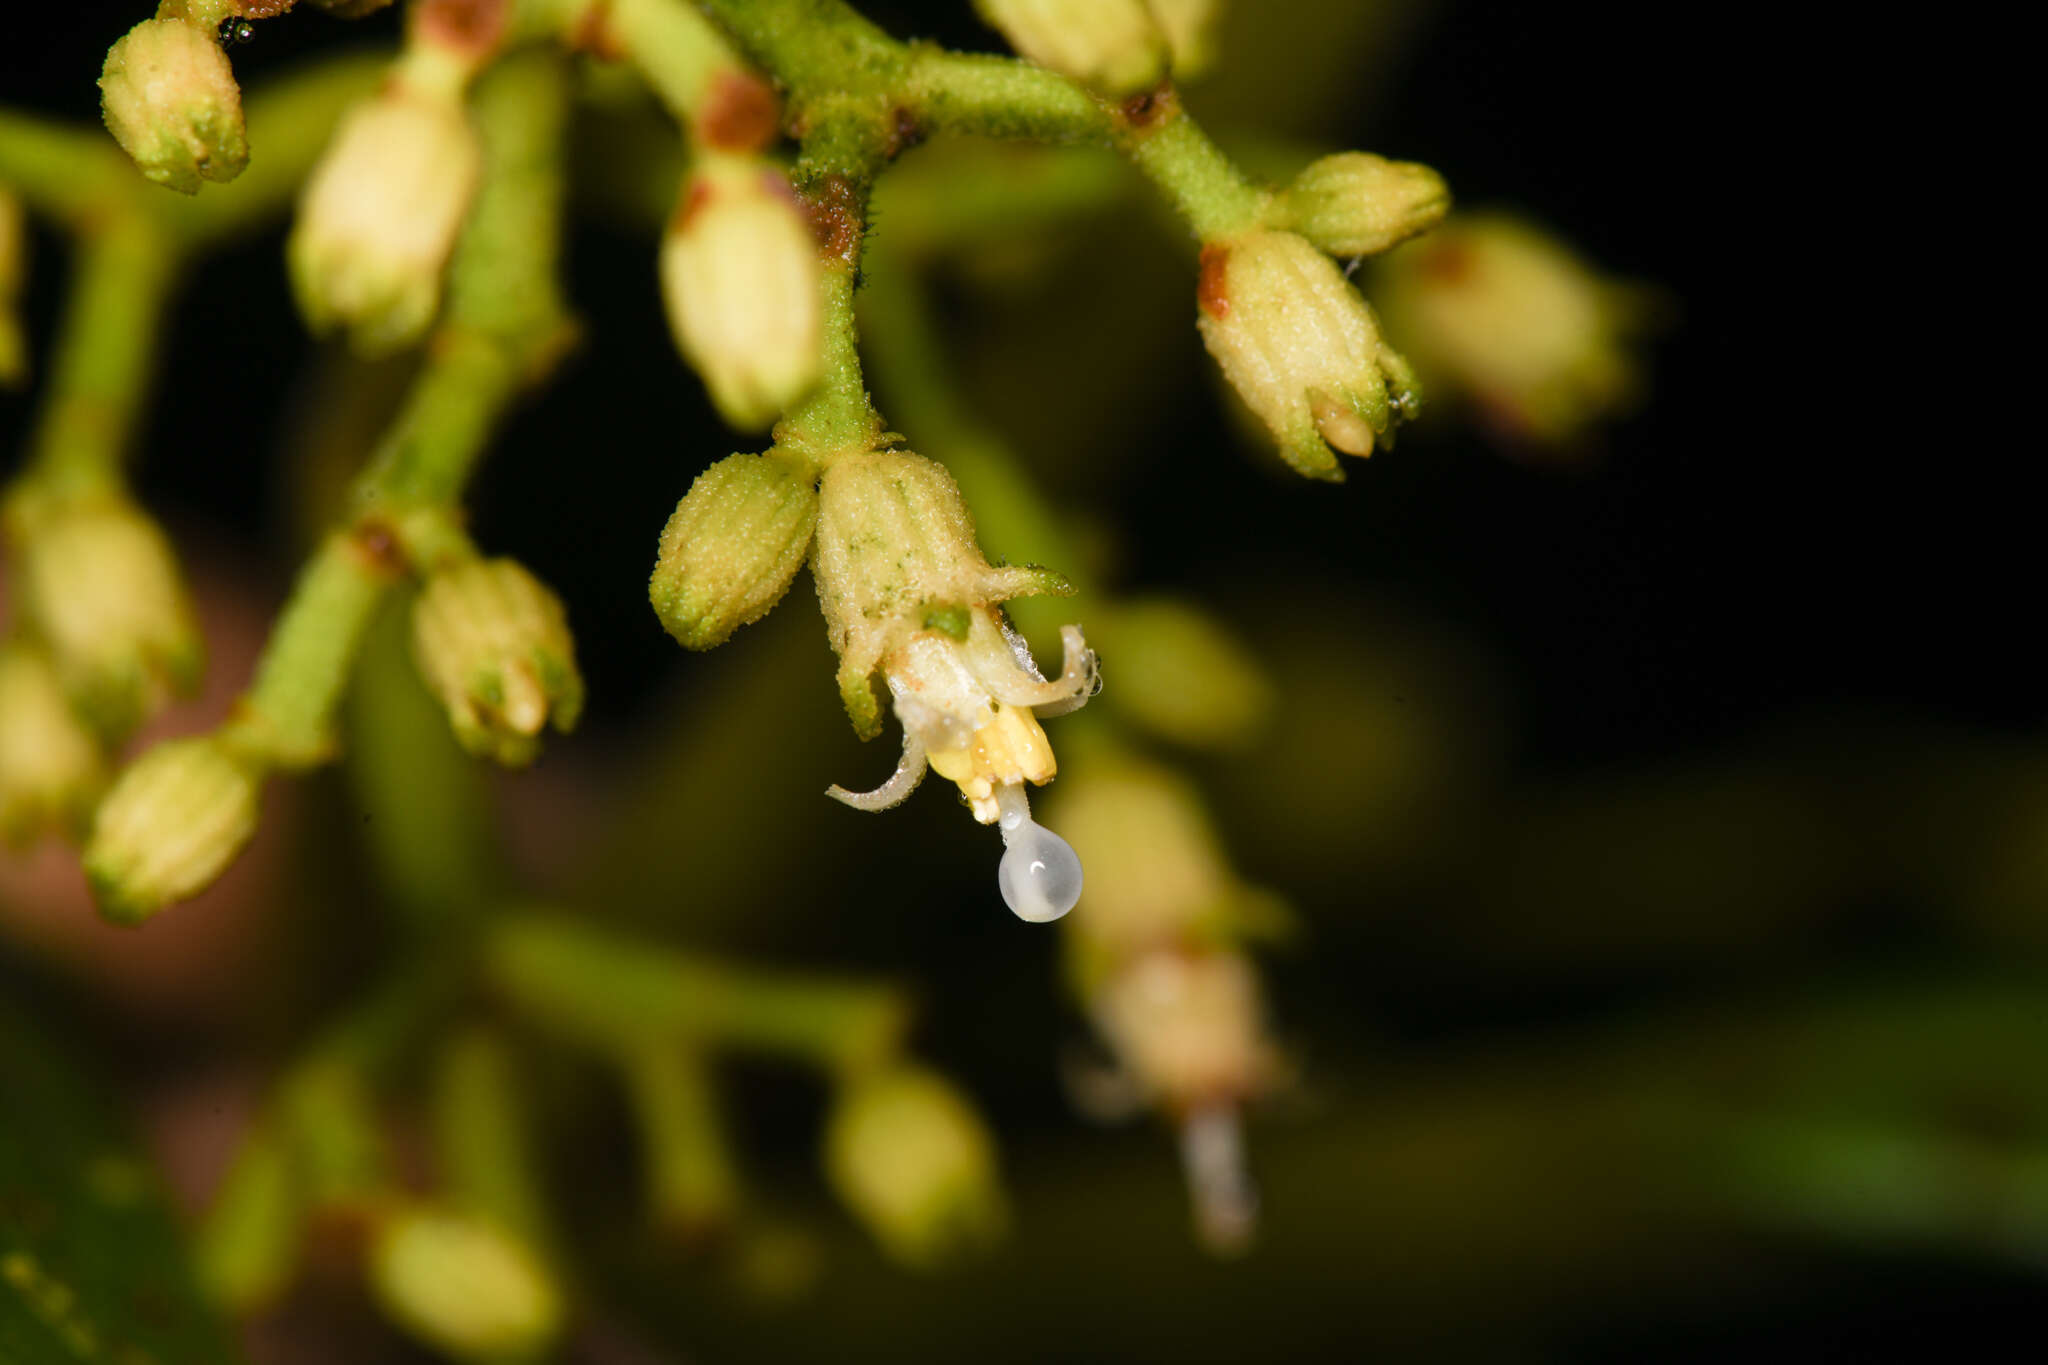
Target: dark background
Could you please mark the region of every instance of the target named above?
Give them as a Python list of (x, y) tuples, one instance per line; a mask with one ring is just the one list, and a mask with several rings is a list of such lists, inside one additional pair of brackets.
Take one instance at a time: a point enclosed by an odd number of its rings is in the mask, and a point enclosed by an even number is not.
[[(1859, 745), (2029, 752), (2041, 719), (2040, 676), (2027, 651), (2028, 513), (1994, 473), (2002, 460), (1953, 425), (1970, 385), (1958, 338), (1923, 335), (1906, 318), (1910, 240), (1897, 188), (1843, 184), (1810, 112), (1829, 98), (1827, 64), (1786, 61), (1789, 34), (1650, 5), (1412, 5), (1349, 90), (1260, 126), (1313, 148), (1357, 145), (1439, 166), (1464, 204), (1509, 205), (1537, 216), (1606, 270), (1660, 287), (1668, 325), (1649, 347), (1650, 399), (1570, 463), (1513, 458), (1458, 424), (1426, 425), (1331, 489), (1273, 475), (1227, 429), (1180, 306), (1155, 318), (1160, 371), (1144, 410), (1062, 415), (1100, 425), (1043, 461), (1054, 496), (1116, 530), (1116, 581), (1214, 599), (1257, 641), (1266, 638), (1260, 584), (1315, 585), (1302, 608), (1338, 632), (1390, 619), (1423, 621), (1479, 661), (1500, 783), (1517, 791), (1742, 769), (1813, 750), (1844, 790), (1866, 781), (1899, 829), (1949, 798), (1888, 761), (1844, 778)], [(1941, 888), (1883, 882), (1825, 894), (1792, 934), (1728, 951), (1569, 956), (1433, 915), (1450, 893), (1412, 890), (1380, 913), (1355, 915), (1342, 865), (1290, 866), (1286, 847), (1251, 837), (1239, 843), (1249, 874), (1295, 893), (1317, 946), (1277, 967), (1276, 1012), (1337, 1073), (1369, 1053), (1428, 1070), (1463, 1046), (1509, 1057), (1522, 1040), (1632, 1028), (1655, 1009), (1784, 999), (1871, 974), (1973, 968), (2010, 948), (1946, 926)], [(634, 227), (583, 229), (569, 262), (574, 303), (590, 323), (587, 349), (500, 441), (475, 502), (479, 534), (528, 562), (567, 597), (593, 698), (586, 744), (612, 756), (631, 753), (637, 731), (739, 660), (683, 658), (640, 602), (655, 533), (694, 470), (732, 448), (672, 354), (652, 286), (652, 244)], [(1655, 1296), (1647, 1305), (1578, 1296), (1525, 1345), (1530, 1356), (1588, 1360), (1915, 1356), (1965, 1330), (2033, 1326), (2043, 1291), (2018, 1258), (1869, 1245), (1846, 1233), (1763, 1244), (1785, 1283)], [(275, 235), (203, 267), (183, 298), (140, 475), (143, 496), (173, 522), (283, 576), (291, 553), (283, 433), (313, 345), (297, 338)], [(997, 1012), (1054, 1018), (1052, 953), (1041, 941), (998, 970), (979, 920), (889, 911), (906, 848), (958, 836), (946, 812), (924, 811), (859, 845), (868, 894), (804, 936), (807, 952), (894, 969), (927, 985), (933, 1051), (987, 1101), (1007, 1142), (1046, 1141), (1085, 1162), (1047, 1065), (1058, 1038), (1035, 1027), (1004, 1034)], [(96, 0), (40, 12), (0, 54), (0, 99), (82, 121), (96, 118), (99, 56), (139, 9)], [(343, 25), (307, 8), (235, 53), (243, 79), (394, 22)], [(964, 6), (873, 5), (891, 31), (992, 47)], [(942, 902), (985, 875), (981, 848), (920, 853), (915, 883)], [(880, 761), (845, 739), (787, 778), (793, 789), (857, 779)], [(50, 239), (28, 301), (37, 336), (46, 338), (60, 279)], [(1348, 1341), (1341, 1290), (1300, 1331), (1327, 1349)], [(1220, 78), (1215, 102), (1241, 120), (1257, 118), (1257, 79)], [(806, 705), (833, 709), (821, 644)], [(12, 394), (0, 400), (10, 451), (29, 409)], [(764, 1122), (804, 1107), (765, 1083)], [(1235, 815), (1229, 790), (1244, 768), (1204, 768)], [(1183, 1293), (1230, 1294), (1194, 1270)], [(1219, 1348), (1189, 1327), (1182, 1354)], [(809, 612), (801, 585), (779, 616)], [(1444, 1323), (1481, 1308), (1447, 1301)]]

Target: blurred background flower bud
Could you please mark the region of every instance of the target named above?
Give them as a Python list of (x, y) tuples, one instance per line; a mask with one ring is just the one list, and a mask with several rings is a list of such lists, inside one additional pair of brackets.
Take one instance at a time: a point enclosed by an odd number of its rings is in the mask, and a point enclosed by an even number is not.
[(203, 179), (222, 182), (234, 179), (247, 164), (248, 152), (239, 89), (228, 60), (211, 33), (185, 20), (159, 18), (140, 22), (109, 49), (99, 82), (105, 123), (147, 179), (185, 194), (197, 193)]
[(379, 1229), (371, 1251), (370, 1284), (381, 1306), (395, 1320), (421, 1340), (460, 1359), (486, 1361), (539, 1359), (561, 1331), (564, 1315), (561, 1290), (533, 1252), (508, 1232), (478, 1219), (435, 1208), (413, 1208), (391, 1215)]
[(893, 1258), (912, 1266), (929, 1267), (982, 1249), (1000, 1238), (1008, 1220), (991, 1136), (971, 1104), (942, 1076), (907, 1064), (847, 1079), (837, 1097), (825, 1135), (825, 1169), (833, 1188)]
[(391, 351), (416, 341), (432, 323), (440, 303), (443, 273), (475, 192), (481, 171), (481, 145), (456, 92), (395, 83), (347, 113), (303, 189), (286, 253), (299, 308), (314, 333), (345, 329), (355, 350), (367, 355)]
[(1252, 1097), (1269, 1088), (1277, 1073), (1277, 1060), (1264, 1035), (1263, 1011), (1257, 974), (1245, 956), (1231, 951), (1162, 951), (1147, 952), (1104, 981), (1093, 995), (1092, 1012), (1103, 1037), (1143, 1091), (1173, 1111), (1184, 1112)]
[(1166, 74), (1167, 42), (1144, 0), (976, 0), (976, 7), (986, 22), (1001, 32), (1020, 55), (1110, 96), (1128, 95), (1158, 84)]
[(117, 922), (135, 924), (207, 887), (228, 865), (255, 831), (262, 774), (257, 766), (232, 752), (214, 736), (170, 740), (147, 751), (123, 772), (97, 810), (83, 859), (87, 877), (103, 915)]
[(1269, 226), (1292, 230), (1332, 256), (1349, 257), (1376, 254), (1425, 231), (1442, 221), (1450, 206), (1450, 190), (1436, 170), (1420, 163), (1394, 161), (1364, 152), (1346, 152), (1318, 159), (1302, 171), (1274, 201), (1266, 220)]
[(1174, 80), (1182, 81), (1196, 77), (1207, 71), (1215, 58), (1215, 32), (1223, 7), (1222, 0), (1147, 0), (1147, 5), (1169, 48)]
[(1211, 614), (1191, 604), (1162, 597), (1120, 601), (1099, 628), (1101, 646), (1114, 661), (1117, 685), (1112, 697), (1118, 713), (1160, 738), (1193, 748), (1219, 749), (1243, 746), (1256, 739), (1271, 712), (1275, 693), (1266, 672), (1247, 645)]
[(1595, 424), (1624, 410), (1641, 388), (1640, 363), (1628, 345), (1647, 320), (1649, 290), (1602, 276), (1554, 236), (1526, 220), (1492, 213), (1455, 216), (1429, 237), (1376, 263), (1373, 288), (1383, 304), (1389, 332), (1399, 340), (1433, 388), (1476, 407), (1484, 420), (1507, 436), (1543, 445), (1569, 444)]
[(1334, 479), (1343, 477), (1331, 448), (1362, 457), (1418, 407), (1420, 394), (1406, 362), (1383, 342), (1371, 310), (1330, 259), (1299, 234), (1257, 228), (1234, 239), (1207, 244), (1202, 251), (1198, 324), (1207, 348), (1245, 404), (1270, 428), (1287, 463), (1306, 476)]
[(551, 717), (559, 732), (572, 730), (582, 709), (584, 690), (564, 609), (557, 596), (512, 559), (468, 560), (431, 575), (413, 609), (414, 652), (423, 680), (445, 706), (458, 741), (472, 754), (487, 756), (507, 766), (524, 766), (538, 755), (540, 733)]
[(815, 241), (784, 175), (759, 158), (704, 152), (688, 177), (660, 248), (659, 271), (667, 314), (677, 345), (702, 378), (718, 411), (737, 429), (760, 430), (816, 386), (822, 367), (821, 266)]
[(17, 387), (26, 380), (29, 370), (28, 343), (19, 311), (21, 289), (27, 274), (28, 232), (24, 211), (19, 198), (0, 185), (0, 387)]
[(0, 646), (0, 841), (18, 846), (49, 830), (71, 835), (81, 832), (105, 777), (99, 743), (72, 710), (49, 659), (38, 647), (18, 640)]
[(777, 449), (761, 454), (737, 453), (714, 464), (697, 478), (664, 527), (649, 590), (650, 600), (668, 633), (689, 649), (708, 649), (726, 640), (738, 627), (759, 620), (782, 598), (809, 551), (818, 510), (817, 473), (808, 462)]
[(1230, 944), (1248, 935), (1272, 934), (1286, 927), (1288, 913), (1275, 894), (1242, 883), (1233, 870), (1196, 788), (1173, 771), (1104, 746), (1087, 751), (1087, 760), (1052, 794), (1050, 815), (1066, 833), (1089, 870), (1089, 885), (1082, 911), (1070, 918), (1067, 940), (1075, 984), (1084, 1001), (1094, 998), (1107, 979), (1151, 952)]
[(125, 499), (114, 495), (64, 503), (23, 502), (13, 518), (13, 529), (22, 546), (22, 602), (27, 623), (46, 645), (63, 684), (89, 722), (111, 738), (119, 739), (159, 708), (172, 693), (185, 694), (197, 684), (204, 666), (204, 644), (169, 543), (153, 521)]

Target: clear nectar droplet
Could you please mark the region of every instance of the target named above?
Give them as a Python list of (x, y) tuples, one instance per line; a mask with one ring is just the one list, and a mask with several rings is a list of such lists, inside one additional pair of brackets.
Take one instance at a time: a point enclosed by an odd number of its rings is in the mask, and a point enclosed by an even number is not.
[(1080, 859), (1066, 840), (1032, 820), (1021, 784), (1000, 788), (996, 794), (1001, 813), (998, 823), (1007, 847), (998, 868), (999, 889), (1006, 904), (1021, 919), (1038, 924), (1058, 920), (1074, 907), (1081, 893), (1083, 881)]

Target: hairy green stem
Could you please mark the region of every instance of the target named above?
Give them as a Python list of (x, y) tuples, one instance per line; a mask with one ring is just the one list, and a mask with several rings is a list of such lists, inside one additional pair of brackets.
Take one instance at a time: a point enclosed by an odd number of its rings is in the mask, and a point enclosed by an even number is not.
[(471, 553), (454, 504), (500, 417), (561, 350), (570, 330), (555, 282), (561, 191), (559, 157), (567, 84), (558, 60), (538, 55), (505, 62), (480, 88), (475, 101), (487, 159), (484, 183), (451, 267), (447, 319), (430, 344), (430, 358), (407, 403), (353, 492), (351, 516), (317, 551), (281, 615), (231, 732), (249, 753), (290, 767), (322, 762), (334, 752), (333, 720), (363, 635), (386, 590), (408, 570)]

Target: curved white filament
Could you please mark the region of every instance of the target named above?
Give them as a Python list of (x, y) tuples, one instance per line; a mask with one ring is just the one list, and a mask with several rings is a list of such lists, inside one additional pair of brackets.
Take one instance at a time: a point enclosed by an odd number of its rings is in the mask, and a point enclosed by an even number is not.
[(903, 750), (897, 769), (883, 785), (869, 792), (855, 792), (836, 784), (827, 789), (826, 795), (856, 809), (872, 812), (879, 812), (892, 808), (908, 798), (921, 782), (927, 770), (926, 750), (922, 741), (913, 729), (905, 728), (903, 736)]

